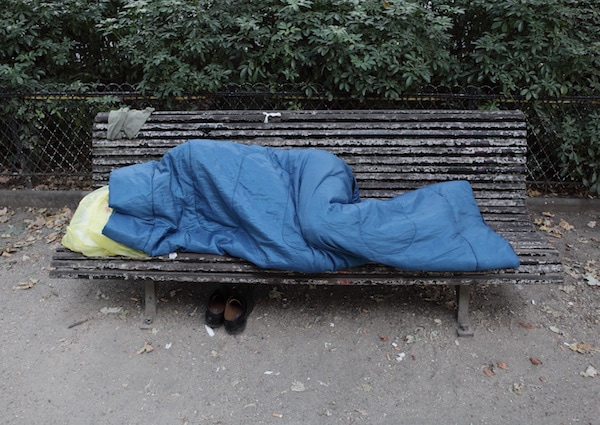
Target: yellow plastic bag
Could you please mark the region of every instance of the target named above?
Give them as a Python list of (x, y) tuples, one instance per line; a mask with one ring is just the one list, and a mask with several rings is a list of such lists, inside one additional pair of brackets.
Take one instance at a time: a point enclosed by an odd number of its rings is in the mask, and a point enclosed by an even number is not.
[(83, 198), (79, 204), (67, 228), (65, 236), (62, 239), (62, 245), (73, 251), (82, 253), (87, 256), (100, 257), (112, 256), (117, 255), (136, 258), (146, 257), (147, 255), (140, 251), (130, 248), (111, 239), (102, 234), (102, 230), (106, 224), (113, 210), (108, 206), (109, 186), (104, 186), (90, 193)]

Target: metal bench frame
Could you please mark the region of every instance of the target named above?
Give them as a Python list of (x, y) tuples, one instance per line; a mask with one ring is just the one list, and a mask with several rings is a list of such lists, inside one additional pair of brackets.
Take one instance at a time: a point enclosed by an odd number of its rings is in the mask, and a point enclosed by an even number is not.
[(562, 268), (558, 251), (533, 227), (526, 206), (526, 164), (527, 146), (525, 117), (521, 111), (445, 111), (435, 110), (400, 111), (241, 111), (153, 112), (135, 139), (107, 140), (108, 113), (97, 114), (93, 131), (93, 176), (95, 186), (107, 185), (109, 172), (118, 167), (158, 159), (169, 149), (190, 139), (214, 139), (284, 148), (315, 148), (328, 150), (345, 160), (352, 168), (357, 178), (362, 198), (384, 199), (436, 182), (461, 179), (470, 181), (484, 220), (511, 243), (521, 260), (521, 268), (468, 273), (427, 273), (409, 272), (378, 264), (327, 273), (307, 274), (261, 269), (243, 260), (226, 256), (180, 253), (176, 255), (137, 259), (117, 257), (91, 258), (61, 248), (54, 254), (50, 275), (57, 278), (113, 279), (145, 281), (145, 325), (151, 325), (156, 315), (156, 282), (183, 282), (236, 284), (417, 285), (451, 285), (456, 287), (458, 335), (473, 336), (469, 320), (470, 286), (484, 284), (538, 284), (562, 282)]

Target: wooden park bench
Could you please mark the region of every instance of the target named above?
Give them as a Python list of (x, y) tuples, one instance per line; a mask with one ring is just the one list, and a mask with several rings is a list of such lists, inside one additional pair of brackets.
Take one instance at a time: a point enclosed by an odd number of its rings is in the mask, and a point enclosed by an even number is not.
[(160, 158), (168, 149), (191, 139), (218, 139), (283, 148), (317, 148), (330, 151), (343, 159), (351, 166), (358, 180), (361, 197), (385, 199), (432, 183), (451, 180), (469, 180), (481, 211), (487, 223), (511, 243), (521, 260), (520, 268), (480, 272), (458, 273), (409, 272), (378, 264), (372, 264), (335, 272), (308, 274), (261, 269), (246, 261), (226, 256), (184, 253), (141, 259), (117, 257), (91, 258), (61, 248), (54, 254), (50, 275), (57, 278), (116, 279), (145, 281), (145, 324), (151, 324), (156, 313), (156, 282), (182, 282), (236, 284), (417, 285), (451, 285), (456, 288), (458, 332), (461, 336), (473, 335), (469, 322), (470, 287), (476, 285), (561, 283), (562, 269), (558, 252), (533, 226), (526, 208), (526, 121), (521, 111), (363, 111), (252, 111), (153, 112), (135, 139), (107, 140), (108, 113), (97, 114), (93, 130), (93, 176), (95, 186), (107, 185), (109, 172), (116, 168)]

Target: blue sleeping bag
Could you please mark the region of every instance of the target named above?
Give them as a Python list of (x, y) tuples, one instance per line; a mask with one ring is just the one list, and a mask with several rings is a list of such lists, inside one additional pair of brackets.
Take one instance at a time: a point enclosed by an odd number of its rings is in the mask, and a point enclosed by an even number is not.
[(440, 271), (468, 271), (519, 267), (519, 260), (508, 242), (490, 228), (483, 220), (468, 182), (456, 181), (436, 184), (386, 200), (360, 200), (355, 178), (347, 164), (329, 152), (312, 149), (289, 150), (211, 140), (192, 140), (168, 151), (161, 160), (124, 167), (111, 172), (109, 183), (109, 204), (114, 210), (102, 232), (111, 239), (154, 256), (178, 251), (223, 254), (244, 258), (261, 267), (311, 273), (343, 269), (373, 261), (407, 270)]

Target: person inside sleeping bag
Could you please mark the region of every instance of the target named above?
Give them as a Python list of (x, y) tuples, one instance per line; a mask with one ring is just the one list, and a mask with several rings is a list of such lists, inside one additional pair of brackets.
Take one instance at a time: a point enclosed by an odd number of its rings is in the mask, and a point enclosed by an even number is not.
[(375, 262), (407, 270), (436, 271), (470, 271), (519, 267), (519, 260), (509, 243), (486, 224), (481, 215), (469, 183), (465, 181), (453, 181), (435, 184), (385, 200), (360, 199), (355, 177), (347, 164), (331, 153), (315, 149), (282, 149), (212, 140), (191, 140), (167, 152), (161, 160), (124, 167), (111, 172), (109, 183), (109, 204), (113, 211), (103, 231), (104, 236), (150, 255), (160, 255), (178, 251), (223, 254), (244, 258), (263, 268), (272, 268), (311, 273), (335, 270)]

